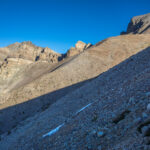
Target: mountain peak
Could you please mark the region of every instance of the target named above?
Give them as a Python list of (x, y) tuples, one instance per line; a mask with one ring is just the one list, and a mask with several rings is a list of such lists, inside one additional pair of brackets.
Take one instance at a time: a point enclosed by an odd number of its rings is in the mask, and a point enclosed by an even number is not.
[(82, 52), (92, 46), (92, 44), (90, 43), (87, 44), (82, 41), (77, 41), (77, 44), (76, 42), (75, 47), (72, 47), (68, 50), (67, 55), (68, 57), (76, 55)]
[(133, 17), (130, 21), (128, 25), (127, 30), (126, 32), (122, 32), (121, 34), (150, 34), (150, 13), (146, 14), (138, 16)]

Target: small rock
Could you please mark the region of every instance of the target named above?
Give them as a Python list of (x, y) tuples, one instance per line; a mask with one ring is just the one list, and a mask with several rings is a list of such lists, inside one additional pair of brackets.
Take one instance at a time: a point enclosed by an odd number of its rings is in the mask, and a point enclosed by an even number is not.
[(104, 136), (104, 132), (103, 131), (99, 131), (98, 133), (97, 131), (97, 136), (99, 137), (103, 137)]
[(147, 111), (150, 112), (150, 102), (147, 106)]
[(77, 49), (79, 49), (83, 50), (85, 47), (86, 45), (87, 44), (81, 41), (78, 41), (75, 45), (76, 50)]
[(142, 116), (145, 120), (148, 116), (144, 111), (142, 114)]
[(136, 124), (141, 123), (142, 122), (142, 118), (140, 117), (139, 117), (135, 119), (134, 122)]
[(150, 145), (150, 137), (144, 137), (144, 142), (146, 145)]
[(142, 132), (143, 136), (150, 136), (150, 127), (149, 126), (145, 126), (142, 128)]
[(150, 92), (147, 92), (146, 95), (148, 97), (150, 97)]
[(134, 99), (135, 101), (134, 97), (130, 97), (129, 102), (130, 103), (134, 103)]
[(90, 133), (93, 135), (97, 134), (96, 133), (96, 130), (94, 130)]
[(102, 148), (100, 144), (97, 148), (97, 150), (102, 150)]

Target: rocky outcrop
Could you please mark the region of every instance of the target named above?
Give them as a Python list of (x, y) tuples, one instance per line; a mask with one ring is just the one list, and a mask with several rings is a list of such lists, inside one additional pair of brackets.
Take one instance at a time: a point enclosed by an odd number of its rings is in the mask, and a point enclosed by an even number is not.
[(127, 31), (125, 32), (120, 33), (122, 34), (150, 34), (150, 13), (147, 14), (133, 17), (130, 22), (127, 28)]
[(19, 42), (13, 43), (15, 44), (10, 45), (4, 49), (8, 49), (9, 51), (8, 57), (16, 58), (20, 58), (34, 61), (47, 61), (53, 63), (54, 63), (58, 62), (58, 58), (61, 57), (61, 54), (55, 52), (49, 48), (44, 48), (34, 45), (32, 42), (28, 41), (27, 42), (17, 43)]
[[(45, 90), (53, 85), (61, 90), (60, 94), (55, 93), (53, 98), (52, 95), (44, 95), (33, 100), (12, 107), (12, 109), (9, 107), (4, 111), (0, 113), (1, 130), (7, 127), (7, 132), (1, 135), (0, 148), (2, 150), (22, 149), (27, 150), (32, 149), (36, 149), (40, 150), (45, 149), (52, 149), (61, 150), (65, 149), (100, 150), (119, 150), (123, 149), (132, 150), (150, 150), (150, 127), (149, 110), (150, 90), (149, 86), (150, 80), (150, 63), (149, 58), (150, 50), (149, 48), (137, 54), (136, 53), (147, 47), (146, 45), (150, 43), (150, 35), (140, 34), (142, 35), (126, 35), (107, 39), (102, 43), (86, 51), (62, 67), (60, 67), (52, 73), (50, 73), (37, 80), (36, 83), (28, 85), (25, 90), (21, 88), (19, 93), (17, 92), (14, 99), (16, 102), (18, 96), (20, 96), (19, 100), (27, 94), (39, 93), (41, 90)], [(68, 92), (68, 84), (76, 80), (79, 84), (79, 79), (85, 80), (87, 77), (95, 75), (99, 72), (101, 75), (83, 84), (72, 91)], [(56, 96), (63, 93), (65, 88), (62, 87), (62, 84), (67, 85), (67, 95), (60, 97), (51, 105), (50, 102), (54, 100)], [(136, 54), (120, 64), (114, 67), (113, 66), (134, 54)], [(42, 105), (44, 106), (40, 110), (36, 109)], [(12, 125), (13, 129), (9, 128), (14, 121), (17, 121)], [(23, 121), (19, 123), (21, 116)], [(35, 115), (31, 117), (34, 113)]]
[(81, 41), (78, 41), (75, 45), (75, 47), (72, 47), (68, 50), (67, 55), (69, 57), (76, 55), (82, 52), (92, 46), (92, 44), (90, 43), (87, 44)]

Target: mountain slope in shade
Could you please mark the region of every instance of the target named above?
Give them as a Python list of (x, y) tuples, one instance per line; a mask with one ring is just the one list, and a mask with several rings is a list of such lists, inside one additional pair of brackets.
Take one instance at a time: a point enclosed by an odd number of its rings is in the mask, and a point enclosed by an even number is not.
[[(95, 77), (101, 73), (106, 71), (132, 55), (142, 50), (150, 45), (150, 35), (125, 35), (123, 36), (113, 37), (99, 43), (80, 54), (65, 60), (53, 66), (36, 78), (31, 78), (36, 76), (32, 73), (34, 73), (35, 67), (39, 67), (40, 65), (34, 66), (36, 65), (30, 65), (30, 69), (25, 70), (25, 74), (18, 83), (12, 84), (9, 85), (10, 90), (5, 93), (1, 94), (1, 103), (0, 107), (5, 111), (0, 114), (1, 122), (3, 122), (3, 126), (1, 128), (1, 132), (6, 132), (25, 118), (32, 116), (38, 112), (41, 112), (53, 103), (54, 103), (62, 97), (79, 87), (86, 83), (84, 81)], [(19, 104), (27, 101), (32, 103), (32, 98), (35, 101), (34, 105), (23, 105), (21, 109), (18, 108)], [(12, 109), (8, 110), (3, 109), (12, 106)], [(12, 105), (17, 105), (15, 110)], [(48, 94), (45, 96), (41, 95)], [(71, 86), (75, 84), (78, 85)]]
[(96, 78), (90, 81), (81, 87), (68, 94), (52, 105), (46, 110), (41, 113), (38, 113), (34, 116), (22, 122), (22, 126), (18, 126), (9, 133), (9, 135), (3, 134), (2, 136), (0, 148), (2, 149), (21, 149), (25, 150), (30, 149), (54, 149), (58, 150), (63, 149), (105, 149), (115, 150), (122, 149), (134, 149), (138, 150), (145, 149), (149, 149), (149, 113), (147, 110), (147, 106), (149, 102), (149, 85), (150, 81), (149, 74), (150, 63), (149, 59), (150, 53), (150, 48), (147, 48), (118, 65), (110, 69)]

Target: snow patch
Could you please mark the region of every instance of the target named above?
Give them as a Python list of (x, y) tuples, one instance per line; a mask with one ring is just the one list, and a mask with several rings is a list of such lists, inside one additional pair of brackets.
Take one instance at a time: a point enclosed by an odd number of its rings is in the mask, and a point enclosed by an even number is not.
[(79, 113), (88, 107), (92, 104), (94, 103), (89, 103), (89, 104), (85, 106), (76, 112), (77, 115)]
[(54, 134), (58, 131), (59, 131), (59, 130), (63, 125), (64, 127), (64, 123), (58, 126), (54, 129), (47, 133), (43, 135), (43, 138), (47, 136), (50, 136)]

